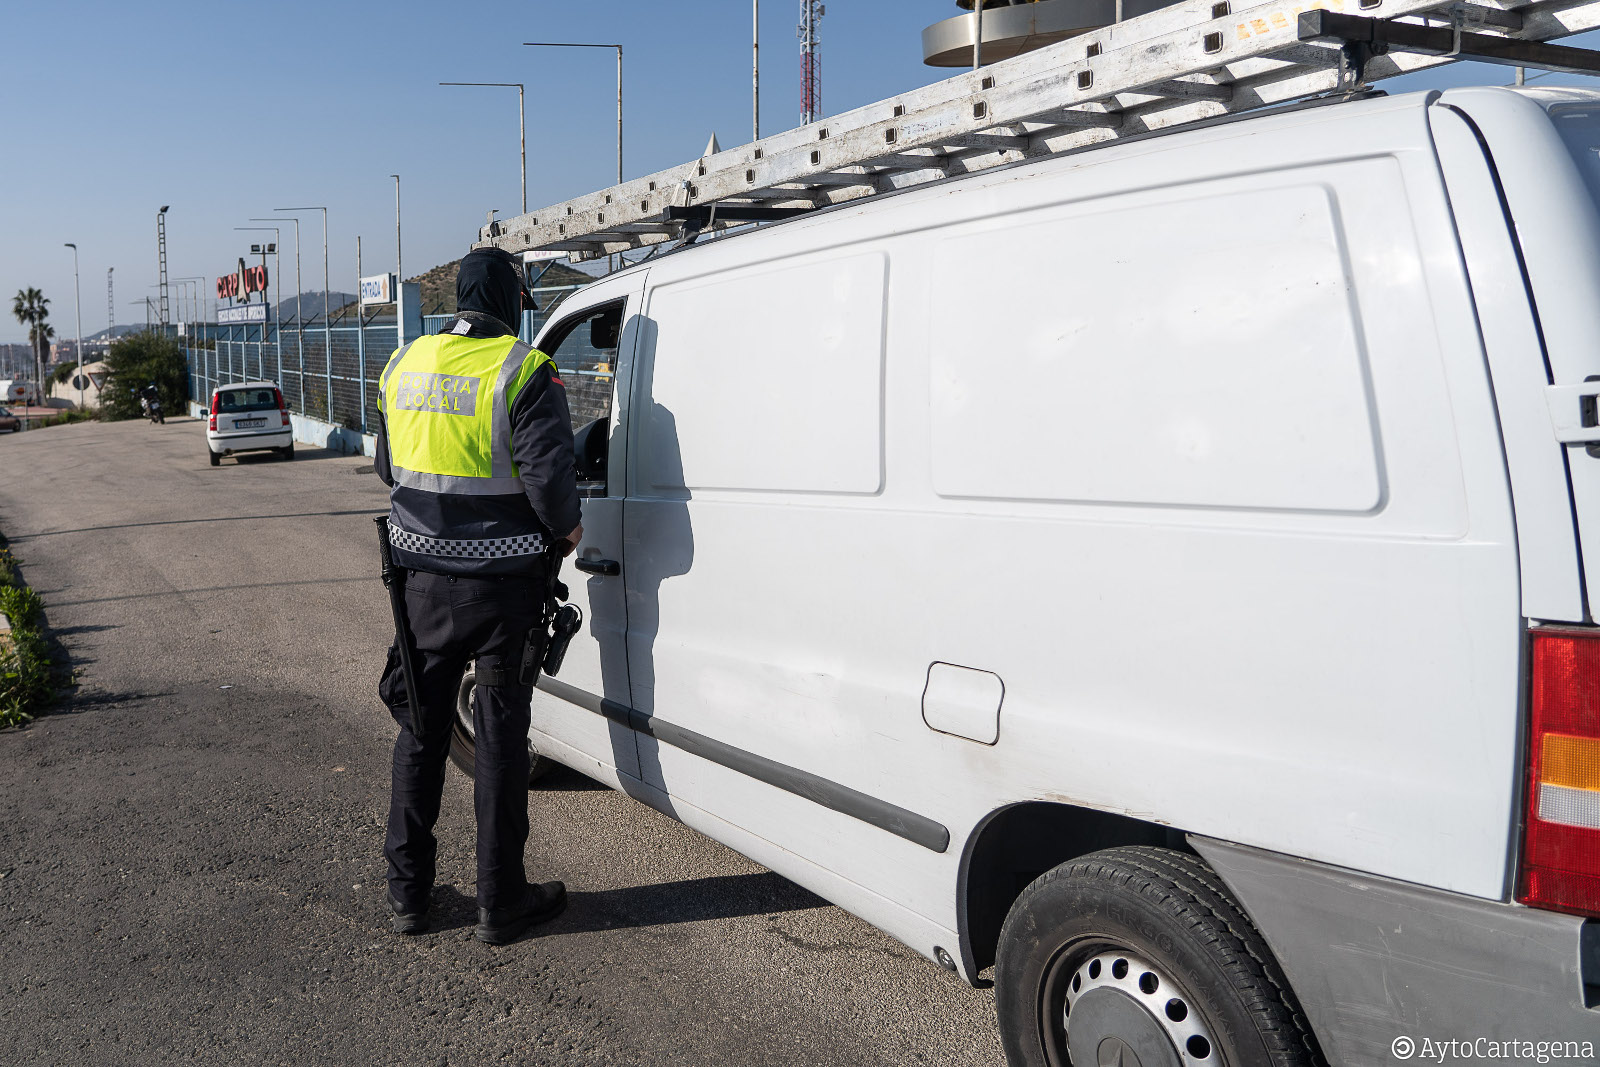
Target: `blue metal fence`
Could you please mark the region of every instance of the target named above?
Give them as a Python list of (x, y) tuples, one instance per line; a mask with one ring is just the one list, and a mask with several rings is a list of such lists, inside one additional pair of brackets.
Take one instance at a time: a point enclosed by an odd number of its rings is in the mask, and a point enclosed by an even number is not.
[[(205, 406), (217, 386), (260, 379), (277, 383), (292, 411), (352, 430), (372, 433), (377, 417), (376, 401), (379, 375), (397, 346), (397, 329), (392, 319), (357, 321), (353, 316), (344, 316), (327, 325), (315, 320), (263, 324), (197, 325), (185, 340), (188, 357), (191, 401)], [(521, 338), (530, 342), (560, 303), (580, 286), (535, 288), (542, 310), (523, 314)], [(423, 316), (424, 333), (439, 333), (452, 315)]]

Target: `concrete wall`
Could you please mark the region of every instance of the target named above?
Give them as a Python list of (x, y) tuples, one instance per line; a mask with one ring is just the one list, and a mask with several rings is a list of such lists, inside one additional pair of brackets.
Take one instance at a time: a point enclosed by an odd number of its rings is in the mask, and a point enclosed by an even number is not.
[[(348, 455), (375, 456), (375, 437), (328, 423), (311, 417), (290, 412), (291, 426), (295, 443), (325, 448)], [(209, 410), (191, 401), (189, 408), (190, 416), (204, 420), (209, 418)]]

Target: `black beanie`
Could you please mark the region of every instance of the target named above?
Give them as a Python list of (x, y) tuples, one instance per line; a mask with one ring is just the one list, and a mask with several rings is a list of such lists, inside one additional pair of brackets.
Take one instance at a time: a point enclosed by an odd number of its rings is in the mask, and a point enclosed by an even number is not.
[(461, 262), (457, 283), (457, 305), (460, 312), (471, 311), (491, 315), (515, 334), (520, 326), (522, 307), (522, 279), (520, 263), (513, 254), (500, 249), (474, 249)]

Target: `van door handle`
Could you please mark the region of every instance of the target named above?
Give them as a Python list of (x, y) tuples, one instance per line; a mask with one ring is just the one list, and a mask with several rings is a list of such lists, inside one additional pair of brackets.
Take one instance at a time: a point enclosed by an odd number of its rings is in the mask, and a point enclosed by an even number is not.
[(606, 559), (587, 559), (579, 558), (574, 561), (574, 565), (577, 569), (586, 573), (602, 576), (618, 576), (620, 572), (620, 565), (617, 561)]

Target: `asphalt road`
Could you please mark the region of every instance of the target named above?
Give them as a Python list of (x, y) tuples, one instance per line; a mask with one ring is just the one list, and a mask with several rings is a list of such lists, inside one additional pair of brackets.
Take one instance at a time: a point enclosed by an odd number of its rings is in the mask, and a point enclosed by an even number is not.
[(303, 449), (294, 463), (259, 457), (208, 467), (200, 422), (177, 418), (166, 423), (82, 424), (0, 436), (0, 523), (82, 682), (69, 704), (23, 729), (0, 732), (0, 1064), (673, 1064), (1000, 1064), (991, 993), (973, 990), (896, 942), (767, 870), (619, 794), (562, 770), (531, 797), (530, 876), (566, 879), (573, 902), (547, 932), (498, 950), (476, 942), (470, 782), (452, 769), (444, 802), (435, 932), (410, 940), (388, 932), (381, 837), (394, 726), (373, 693), (390, 626), (369, 521), (386, 503), (368, 460)]

